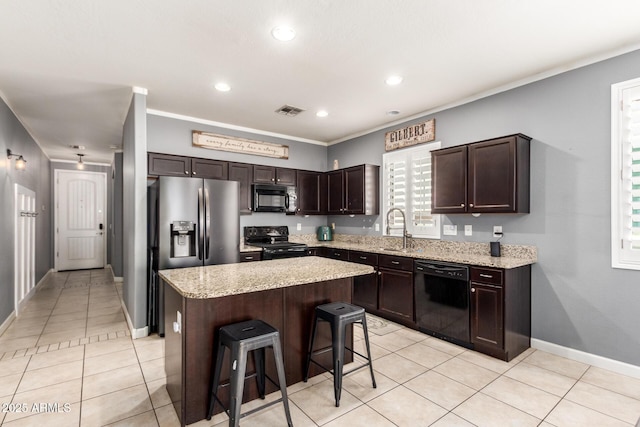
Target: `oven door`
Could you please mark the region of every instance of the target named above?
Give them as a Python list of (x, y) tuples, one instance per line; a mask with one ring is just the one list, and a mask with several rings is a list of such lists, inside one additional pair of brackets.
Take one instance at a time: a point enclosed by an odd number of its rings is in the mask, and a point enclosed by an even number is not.
[(470, 347), (470, 313), (468, 267), (461, 265), (443, 264), (417, 260), (415, 264), (414, 276), (416, 321), (418, 328), (427, 333), (463, 346)]

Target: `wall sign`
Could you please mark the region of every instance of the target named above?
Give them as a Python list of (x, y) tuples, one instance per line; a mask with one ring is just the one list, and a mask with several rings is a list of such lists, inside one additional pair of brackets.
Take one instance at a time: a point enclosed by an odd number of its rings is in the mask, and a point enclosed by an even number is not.
[(289, 147), (285, 145), (276, 144), (223, 135), (216, 134), (199, 131), (193, 131), (193, 146), (217, 150), (264, 156), (285, 159), (289, 159)]
[(431, 119), (423, 123), (417, 124), (385, 133), (385, 151), (391, 151), (397, 149), (433, 141), (435, 140), (435, 119)]

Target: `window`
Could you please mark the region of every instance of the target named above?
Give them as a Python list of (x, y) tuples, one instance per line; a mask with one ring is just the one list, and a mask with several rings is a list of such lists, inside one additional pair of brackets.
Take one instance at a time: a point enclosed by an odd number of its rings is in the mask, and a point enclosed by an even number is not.
[(440, 238), (440, 216), (431, 214), (431, 150), (440, 148), (441, 142), (435, 142), (406, 149), (397, 150), (383, 155), (383, 223), (385, 235), (402, 236), (403, 222), (402, 214), (396, 210), (388, 214), (388, 224), (386, 213), (392, 208), (397, 208), (407, 215), (407, 231), (415, 237)]
[(640, 269), (640, 78), (612, 85), (612, 222), (612, 264), (614, 268)]

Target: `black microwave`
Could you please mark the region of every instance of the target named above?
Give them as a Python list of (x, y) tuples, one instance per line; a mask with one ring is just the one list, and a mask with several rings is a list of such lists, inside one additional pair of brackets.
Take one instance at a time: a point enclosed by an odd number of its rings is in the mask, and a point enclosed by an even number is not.
[(296, 187), (290, 186), (262, 184), (253, 184), (252, 187), (253, 196), (252, 201), (252, 208), (253, 212), (278, 212), (295, 213), (297, 208), (297, 194)]

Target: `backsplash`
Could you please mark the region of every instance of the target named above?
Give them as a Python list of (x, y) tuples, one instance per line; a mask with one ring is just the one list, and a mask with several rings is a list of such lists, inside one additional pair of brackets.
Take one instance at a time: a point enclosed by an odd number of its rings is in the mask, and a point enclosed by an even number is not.
[[(412, 249), (421, 249), (425, 251), (437, 251), (459, 253), (463, 253), (473, 255), (490, 256), (490, 248), (488, 243), (472, 242), (462, 242), (442, 240), (422, 239), (408, 239), (408, 246)], [(363, 245), (363, 246), (375, 248), (402, 248), (402, 238), (398, 237), (354, 235), (342, 234), (334, 234), (334, 241), (338, 242)], [(526, 258), (537, 259), (537, 247), (528, 245), (520, 245), (502, 244), (501, 249), (502, 257), (513, 258)], [(312, 245), (318, 242), (317, 238), (315, 234), (300, 234), (295, 236), (295, 241)]]

